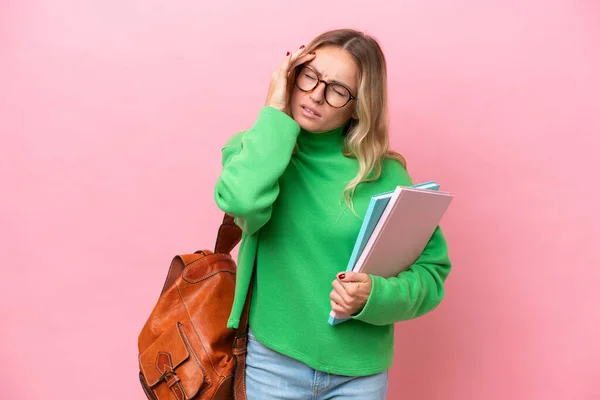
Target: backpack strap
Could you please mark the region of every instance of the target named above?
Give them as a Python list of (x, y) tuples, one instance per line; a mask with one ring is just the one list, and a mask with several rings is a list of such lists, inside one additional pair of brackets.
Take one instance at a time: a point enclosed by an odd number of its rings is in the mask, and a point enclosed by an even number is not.
[(217, 253), (222, 253), (229, 254), (241, 240), (242, 234), (241, 228), (235, 224), (234, 217), (226, 213), (225, 214), (222, 223), (219, 229), (216, 241), (214, 252)]

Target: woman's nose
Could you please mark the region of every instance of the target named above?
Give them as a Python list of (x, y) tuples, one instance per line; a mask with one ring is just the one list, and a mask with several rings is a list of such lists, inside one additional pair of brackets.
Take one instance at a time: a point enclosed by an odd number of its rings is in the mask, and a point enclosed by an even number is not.
[(323, 82), (319, 82), (318, 84), (313, 90), (310, 95), (310, 98), (314, 101), (319, 104), (322, 104), (324, 101), (325, 90), (326, 86)]

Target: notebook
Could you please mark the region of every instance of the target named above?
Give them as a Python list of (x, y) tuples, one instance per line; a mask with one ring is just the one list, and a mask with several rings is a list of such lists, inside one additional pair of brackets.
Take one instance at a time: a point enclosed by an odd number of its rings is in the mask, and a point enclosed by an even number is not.
[[(427, 182), (413, 187), (399, 186), (394, 191), (373, 196), (367, 211), (346, 270), (382, 276), (386, 278), (394, 276), (407, 269), (418, 259), (441, 220), (453, 197), (450, 193), (438, 191), (439, 187), (435, 182)], [(329, 317), (329, 324), (334, 325), (350, 319), (350, 315), (337, 313), (332, 310)]]
[[(372, 196), (369, 204), (360, 230), (352, 253), (347, 266), (346, 271), (352, 271), (358, 257), (362, 252), (365, 246), (387, 205), (394, 192), (395, 191), (391, 191)], [(412, 186), (412, 188), (416, 188), (430, 190), (439, 190), (440, 185), (433, 181), (423, 183)]]

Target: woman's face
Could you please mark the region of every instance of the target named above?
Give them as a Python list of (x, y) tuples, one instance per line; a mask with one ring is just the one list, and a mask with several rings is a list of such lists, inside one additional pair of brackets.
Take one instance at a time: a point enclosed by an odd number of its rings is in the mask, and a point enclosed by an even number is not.
[[(356, 100), (350, 100), (344, 107), (336, 108), (329, 105), (325, 99), (325, 84), (321, 81), (314, 90), (307, 92), (300, 89), (294, 84), (291, 100), (291, 115), (301, 128), (311, 132), (323, 133), (340, 127), (352, 117), (357, 118), (355, 111), (356, 107)], [(350, 53), (340, 47), (328, 46), (315, 50), (316, 56), (312, 61), (306, 64), (316, 72), (318, 78), (329, 83), (336, 82), (348, 88), (352, 96), (357, 96), (358, 81), (359, 73), (358, 67)], [(327, 98), (330, 102), (335, 104), (334, 96), (340, 96), (330, 89), (331, 94)], [(312, 75), (305, 79), (315, 79)]]

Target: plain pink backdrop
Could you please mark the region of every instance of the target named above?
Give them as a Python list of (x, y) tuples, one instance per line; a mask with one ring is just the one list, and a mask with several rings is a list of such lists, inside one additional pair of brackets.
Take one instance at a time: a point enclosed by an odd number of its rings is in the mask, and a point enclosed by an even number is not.
[(71, 399), (145, 399), (137, 381), (137, 336), (157, 298), (172, 255), (212, 245), (221, 214), (213, 202), (213, 185), (220, 171), (220, 148), (229, 136), (251, 125), (263, 103), (271, 73), (285, 55), (325, 29), (351, 26), (375, 35), (382, 43), (389, 65), (391, 134), (394, 147), (407, 157), (411, 174), (420, 181), (435, 179), (457, 196), (442, 224), (448, 240), (454, 266), (441, 307), (423, 318), (398, 324), (395, 363), (391, 372), (390, 399), (459, 400), (469, 399), (580, 400), (600, 399), (600, 307), (597, 303), (600, 274), (597, 164), (600, 153), (600, 5), (594, 1), (388, 1), (203, 1), (111, 0), (95, 1), (7, 0), (0, 2), (0, 174), (3, 204), (0, 210), (2, 275), (0, 282), (0, 398), (8, 400)]

